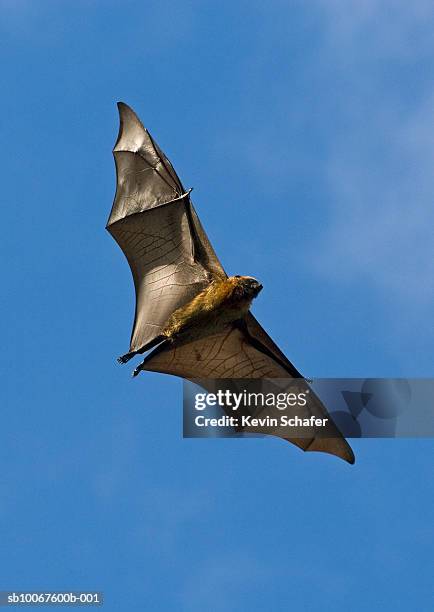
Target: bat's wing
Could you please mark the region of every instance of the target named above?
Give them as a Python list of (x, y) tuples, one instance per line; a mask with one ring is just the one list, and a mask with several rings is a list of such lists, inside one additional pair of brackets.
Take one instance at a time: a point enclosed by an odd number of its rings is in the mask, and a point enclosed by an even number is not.
[(113, 151), (117, 174), (117, 189), (107, 228), (124, 252), (132, 271), (136, 293), (136, 307), (130, 347), (130, 352), (138, 351), (157, 337), (173, 312), (189, 301), (216, 277), (224, 277), (225, 273), (206, 236), (189, 197), (171, 164), (132, 110), (125, 104), (119, 102), (120, 126), (118, 138)]
[[(229, 327), (223, 332), (189, 342), (179, 344), (167, 342), (160, 345), (145, 359), (140, 369), (170, 374), (191, 380), (222, 379), (284, 379), (289, 377), (300, 378), (300, 385), (307, 389), (308, 384), (263, 329), (253, 316), (249, 314), (246, 321), (246, 326), (237, 326)], [(350, 463), (354, 463), (354, 455), (350, 447), (334, 424), (319, 398), (310, 390), (308, 406), (310, 410), (309, 414), (321, 418), (329, 418), (327, 427), (303, 429), (303, 437), (284, 438), (306, 451), (321, 451), (335, 455)]]

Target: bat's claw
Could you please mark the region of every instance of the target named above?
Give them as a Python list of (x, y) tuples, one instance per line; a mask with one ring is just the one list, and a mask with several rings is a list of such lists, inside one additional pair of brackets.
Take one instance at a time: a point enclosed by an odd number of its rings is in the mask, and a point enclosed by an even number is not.
[(141, 369), (139, 365), (133, 372), (132, 375), (133, 378), (137, 376), (140, 373)]
[(127, 354), (120, 356), (117, 358), (117, 362), (121, 364), (124, 364), (128, 362), (134, 355), (133, 353), (127, 353)]

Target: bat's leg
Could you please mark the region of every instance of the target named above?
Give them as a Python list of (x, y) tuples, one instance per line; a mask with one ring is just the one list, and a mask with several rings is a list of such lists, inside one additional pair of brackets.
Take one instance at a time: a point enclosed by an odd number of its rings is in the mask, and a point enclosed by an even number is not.
[(143, 368), (141, 367), (144, 365), (144, 361), (147, 361), (145, 360), (135, 368), (133, 372), (132, 376), (135, 377), (141, 372)]
[(151, 341), (143, 346), (139, 350), (130, 352), (124, 355), (117, 358), (117, 361), (122, 364), (126, 363), (132, 358), (136, 355), (141, 354), (149, 350), (157, 345), (163, 341), (167, 337), (161, 334), (155, 338)]
[(167, 347), (172, 345), (172, 340), (167, 338), (166, 337), (165, 341), (160, 344), (157, 348), (148, 355), (145, 358), (134, 370), (132, 376), (136, 377), (141, 371), (146, 369), (145, 367), (148, 361), (156, 355), (167, 348)]

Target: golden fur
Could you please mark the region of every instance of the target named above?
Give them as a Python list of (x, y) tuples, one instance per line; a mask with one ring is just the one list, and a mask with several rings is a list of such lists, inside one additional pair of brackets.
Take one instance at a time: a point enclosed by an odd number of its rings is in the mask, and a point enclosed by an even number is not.
[(233, 276), (222, 280), (215, 280), (189, 302), (175, 311), (170, 317), (162, 333), (169, 339), (173, 339), (178, 335), (187, 331), (192, 332), (195, 328), (200, 329), (202, 334), (204, 328), (209, 328), (209, 331), (215, 330), (246, 315), (254, 295), (247, 293), (243, 285), (246, 277), (237, 277)]

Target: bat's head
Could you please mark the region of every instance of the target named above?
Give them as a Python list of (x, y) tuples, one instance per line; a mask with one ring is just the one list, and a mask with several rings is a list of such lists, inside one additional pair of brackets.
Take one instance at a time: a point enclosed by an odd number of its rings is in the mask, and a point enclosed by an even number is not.
[(262, 284), (256, 279), (250, 276), (234, 276), (233, 278), (238, 286), (242, 291), (245, 298), (252, 299), (256, 297), (263, 288)]

